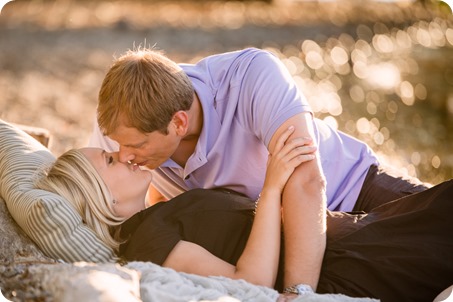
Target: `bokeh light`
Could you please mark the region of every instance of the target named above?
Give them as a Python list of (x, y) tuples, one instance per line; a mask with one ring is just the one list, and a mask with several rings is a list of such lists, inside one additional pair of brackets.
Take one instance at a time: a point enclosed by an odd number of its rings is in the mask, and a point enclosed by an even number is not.
[(0, 118), (43, 127), (54, 131), (52, 149), (57, 155), (70, 147), (79, 147), (85, 145), (91, 129), (91, 118), (95, 111), (98, 89), (113, 55), (117, 56), (135, 45), (143, 44), (163, 49), (172, 59), (182, 62), (194, 62), (207, 55), (251, 46), (264, 48), (276, 54), (307, 98), (316, 116), (334, 128), (341, 130), (368, 143), (383, 161), (409, 174), (434, 183), (453, 177), (453, 35), (453, 15), (434, 3), (371, 1), (326, 1), (315, 2), (278, 0), (271, 4), (264, 1), (57, 1), (25, 0), (7, 4), (0, 18), (0, 92)]

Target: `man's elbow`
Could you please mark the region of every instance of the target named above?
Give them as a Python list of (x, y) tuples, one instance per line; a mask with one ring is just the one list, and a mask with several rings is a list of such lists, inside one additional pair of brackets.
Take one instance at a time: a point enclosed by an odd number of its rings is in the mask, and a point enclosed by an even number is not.
[(309, 165), (302, 165), (295, 169), (295, 170), (289, 179), (286, 185), (285, 190), (295, 188), (304, 188), (305, 190), (309, 190), (313, 192), (320, 192), (325, 193), (327, 183), (324, 175), (319, 165), (314, 162), (310, 162)]

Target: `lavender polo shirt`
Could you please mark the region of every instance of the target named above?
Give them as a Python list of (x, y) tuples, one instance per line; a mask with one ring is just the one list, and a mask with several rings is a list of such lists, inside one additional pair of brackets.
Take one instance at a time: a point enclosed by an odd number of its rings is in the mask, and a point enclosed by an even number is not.
[[(203, 127), (194, 152), (183, 168), (170, 159), (153, 172), (153, 184), (165, 197), (171, 198), (191, 188), (208, 188), (225, 187), (245, 194), (253, 199), (257, 197), (263, 186), (268, 154), (267, 146), (276, 130), (289, 118), (299, 113), (311, 111), (308, 102), (297, 88), (287, 70), (276, 57), (265, 51), (254, 48), (207, 57), (195, 64), (184, 64), (180, 65), (190, 78), (203, 108)], [(341, 132), (334, 130), (320, 120), (314, 119), (315, 138), (317, 142), (322, 166), (327, 182), (327, 200), (329, 209), (348, 211), (353, 209), (370, 164), (377, 164), (377, 158), (367, 145)], [(101, 135), (96, 123), (90, 144), (112, 151), (118, 149), (118, 145)]]

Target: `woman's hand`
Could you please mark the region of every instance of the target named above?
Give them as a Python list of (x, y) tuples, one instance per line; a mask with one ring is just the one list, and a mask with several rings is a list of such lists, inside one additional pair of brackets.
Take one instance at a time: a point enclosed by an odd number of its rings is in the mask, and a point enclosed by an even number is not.
[(265, 180), (263, 190), (278, 190), (282, 192), (286, 183), (296, 167), (305, 162), (315, 159), (315, 153), (317, 149), (310, 138), (296, 138), (289, 140), (288, 139), (294, 131), (294, 127), (290, 126), (277, 140), (274, 153), (269, 155)]

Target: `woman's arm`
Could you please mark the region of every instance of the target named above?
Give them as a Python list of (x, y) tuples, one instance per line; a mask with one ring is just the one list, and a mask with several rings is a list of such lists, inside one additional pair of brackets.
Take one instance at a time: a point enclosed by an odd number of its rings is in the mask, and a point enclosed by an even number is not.
[(220, 275), (235, 279), (244, 279), (252, 283), (271, 287), (274, 285), (277, 273), (280, 249), (281, 217), (281, 194), (287, 180), (296, 167), (302, 163), (313, 159), (314, 147), (304, 145), (304, 140), (296, 139), (287, 142), (288, 137), (293, 133), (295, 127), (289, 127), (279, 138), (276, 145), (274, 154), (269, 159), (265, 182), (261, 196), (257, 207), (252, 229), (245, 248), (236, 265), (232, 265), (216, 257), (201, 246), (185, 241), (180, 241), (169, 255), (163, 265), (184, 272), (207, 276), (214, 275)]

